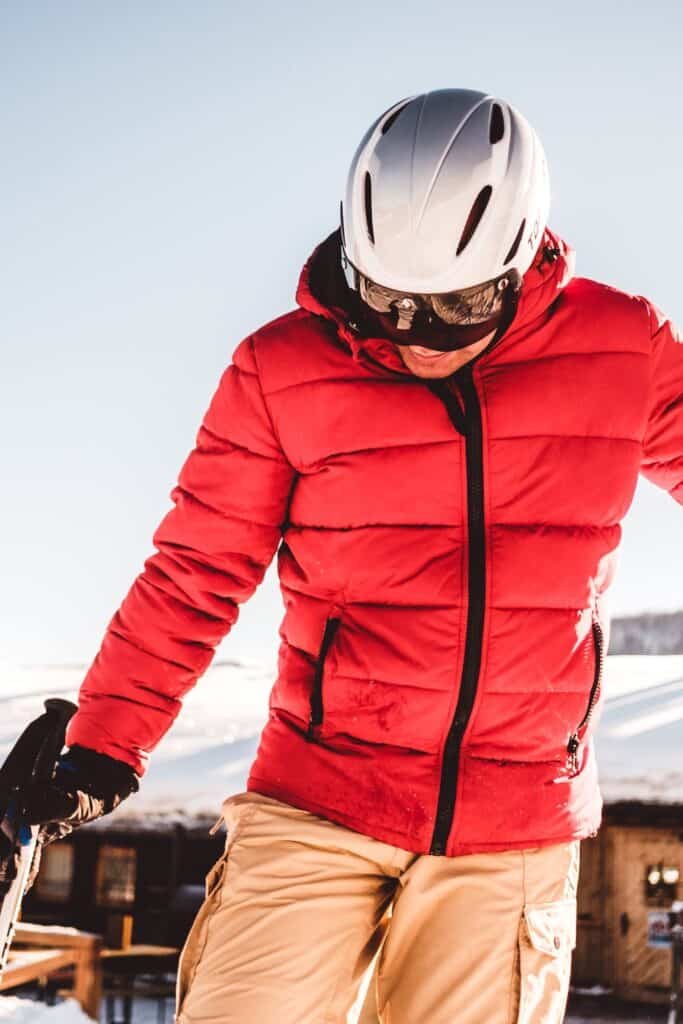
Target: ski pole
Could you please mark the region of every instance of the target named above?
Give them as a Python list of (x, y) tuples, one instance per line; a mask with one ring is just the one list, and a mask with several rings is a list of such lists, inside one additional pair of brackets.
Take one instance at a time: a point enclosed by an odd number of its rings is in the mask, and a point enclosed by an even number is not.
[(73, 703), (57, 698), (45, 700), (45, 712), (26, 728), (8, 755), (0, 771), (0, 840), (4, 849), (0, 874), (0, 981), (5, 967), (24, 895), (38, 849), (40, 825), (30, 826), (20, 820), (19, 811), (21, 791), (28, 783), (48, 783), (52, 777), (55, 765), (64, 745), (66, 728), (70, 719), (77, 709)]

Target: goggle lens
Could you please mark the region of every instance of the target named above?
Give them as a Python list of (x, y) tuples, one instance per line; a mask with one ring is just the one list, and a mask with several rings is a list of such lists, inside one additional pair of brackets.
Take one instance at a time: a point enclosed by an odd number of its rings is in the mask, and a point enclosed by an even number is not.
[(394, 290), (374, 282), (356, 270), (359, 293), (364, 302), (377, 312), (385, 314), (393, 312), (398, 316), (398, 328), (409, 329), (415, 316), (419, 312), (428, 315), (435, 314), (443, 322), (452, 326), (467, 326), (493, 321), (502, 315), (505, 305), (505, 293), (509, 287), (515, 287), (517, 275), (512, 272), (470, 288), (444, 293), (407, 293)]

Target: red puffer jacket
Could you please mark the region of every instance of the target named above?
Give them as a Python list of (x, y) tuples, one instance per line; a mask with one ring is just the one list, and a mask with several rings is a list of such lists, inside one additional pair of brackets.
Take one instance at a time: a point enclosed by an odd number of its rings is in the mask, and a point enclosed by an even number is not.
[(683, 347), (672, 326), (647, 300), (572, 274), (573, 252), (549, 230), (527, 275), (515, 319), (504, 335), (444, 384), (431, 387), (408, 371), (390, 340), (362, 337), (335, 303), (336, 233), (316, 249), (300, 276), (296, 308), (242, 340), (220, 382), (172, 495), (175, 504), (153, 535), (156, 549), (113, 618), (84, 684), (67, 739), (123, 759), (142, 773), (148, 754), (172, 724), (184, 696), (203, 672), (276, 552), (285, 610), (280, 632), (279, 669), (249, 787), (409, 850), (450, 855), (543, 845), (588, 836), (600, 826), (601, 806), (592, 741), (610, 625), (605, 595), (613, 577), (623, 518), (632, 500), (639, 470), (683, 504)]

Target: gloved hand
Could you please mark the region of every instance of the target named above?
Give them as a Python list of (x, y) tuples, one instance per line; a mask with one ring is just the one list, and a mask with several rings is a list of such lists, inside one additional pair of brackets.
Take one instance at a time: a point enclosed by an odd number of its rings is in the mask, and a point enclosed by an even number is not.
[(19, 815), (25, 823), (40, 825), (39, 842), (44, 845), (69, 834), (75, 828), (114, 810), (124, 799), (139, 788), (138, 776), (128, 764), (85, 747), (75, 745), (59, 758), (52, 780), (48, 783), (32, 783), (23, 790), (20, 798)]

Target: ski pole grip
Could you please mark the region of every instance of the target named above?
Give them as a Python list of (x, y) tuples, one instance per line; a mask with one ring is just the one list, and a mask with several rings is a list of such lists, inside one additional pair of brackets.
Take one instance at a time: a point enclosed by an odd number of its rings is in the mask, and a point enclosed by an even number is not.
[(45, 713), (47, 717), (45, 733), (36, 756), (31, 773), (32, 782), (46, 782), (51, 779), (55, 766), (64, 745), (66, 730), (69, 722), (78, 707), (72, 702), (58, 698), (47, 698), (45, 702)]

